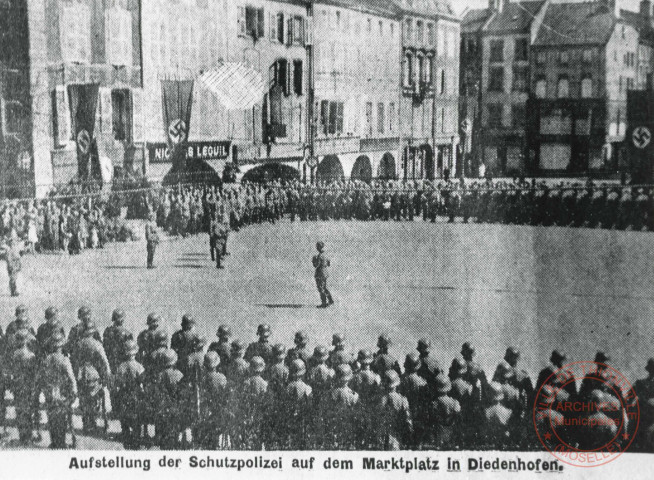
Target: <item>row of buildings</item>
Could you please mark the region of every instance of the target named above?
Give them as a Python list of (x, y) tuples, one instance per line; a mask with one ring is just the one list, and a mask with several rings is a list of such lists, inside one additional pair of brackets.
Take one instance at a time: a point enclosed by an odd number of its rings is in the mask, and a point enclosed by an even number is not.
[(490, 0), (487, 8), (466, 11), (462, 20), (460, 113), (470, 126), (461, 140), (468, 153), (466, 167), (474, 171), (482, 162), (487, 170), (508, 174), (524, 172), (537, 175), (611, 173), (628, 169), (624, 137), (628, 130), (627, 94), (629, 90), (651, 89), (650, 81), (654, 62), (654, 16), (651, 0), (641, 0), (638, 11), (624, 10), (619, 0), (574, 1), (532, 0), (518, 2), (506, 0)]
[(213, 92), (194, 82), (187, 141), (209, 150), (201, 160), (220, 173), (226, 162), (237, 162), (242, 170), (282, 163), (298, 170), (301, 176), (309, 175), (308, 158), (317, 160), (316, 174), (321, 178), (431, 178), (456, 171), (459, 140), (459, 64), (460, 20), (447, 0), (139, 0), (1, 0), (0, 5), (0, 153), (0, 176), (4, 195), (45, 194), (51, 187), (91, 175), (107, 180), (121, 170), (144, 172), (150, 180), (161, 180), (172, 167), (169, 155), (161, 155), (178, 124), (167, 124), (161, 83), (191, 81), (226, 64), (243, 65), (262, 74), (265, 86), (264, 96), (252, 109), (228, 110)]

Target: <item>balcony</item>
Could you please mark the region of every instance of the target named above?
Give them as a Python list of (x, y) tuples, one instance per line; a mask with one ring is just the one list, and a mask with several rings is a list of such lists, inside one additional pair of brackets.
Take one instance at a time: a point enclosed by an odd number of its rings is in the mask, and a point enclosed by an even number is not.
[(324, 155), (337, 154), (354, 153), (360, 151), (360, 137), (349, 136), (344, 136), (338, 137), (317, 138), (315, 141), (315, 149), (316, 155)]

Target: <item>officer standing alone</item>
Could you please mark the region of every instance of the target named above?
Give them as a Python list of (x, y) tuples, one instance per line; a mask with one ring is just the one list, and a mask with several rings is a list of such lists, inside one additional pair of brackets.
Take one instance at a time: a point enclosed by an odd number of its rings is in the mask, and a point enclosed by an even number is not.
[(325, 244), (321, 241), (316, 244), (318, 254), (314, 256), (312, 261), (315, 269), (315, 279), (318, 291), (320, 295), (322, 304), (317, 307), (320, 308), (326, 308), (334, 303), (331, 294), (327, 288), (328, 270), (330, 266), (330, 261), (324, 252), (325, 248)]
[(160, 241), (159, 237), (158, 228), (156, 224), (156, 216), (152, 213), (149, 218), (149, 222), (145, 225), (145, 234), (147, 245), (147, 268), (150, 269), (156, 268), (154, 266), (154, 258), (157, 246)]

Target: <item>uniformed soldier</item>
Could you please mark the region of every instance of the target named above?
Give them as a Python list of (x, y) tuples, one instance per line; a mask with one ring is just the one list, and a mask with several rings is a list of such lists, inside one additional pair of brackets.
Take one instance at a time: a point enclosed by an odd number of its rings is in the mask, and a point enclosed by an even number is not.
[(268, 365), (265, 377), (268, 382), (271, 393), (274, 397), (281, 397), (287, 385), (289, 378), (289, 370), (286, 365), (286, 347), (282, 344), (277, 344), (273, 346), (272, 353), (272, 363)]
[(502, 362), (498, 367), (492, 381), (503, 383), (508, 383), (517, 389), (519, 396), (519, 414), (522, 418), (526, 414), (534, 394), (533, 385), (527, 373), (523, 370), (518, 369), (517, 364), (520, 357), (520, 352), (514, 347), (508, 347), (505, 354), (504, 360), (510, 367), (513, 372), (508, 382), (503, 382), (501, 372)]
[(336, 367), (334, 385), (332, 389), (328, 392), (323, 413), (325, 417), (325, 440), (329, 448), (335, 450), (348, 450), (354, 448), (356, 444), (356, 428), (359, 411), (358, 407), (359, 395), (350, 389), (349, 384), (353, 377), (351, 367), (346, 364), (341, 364)]
[(154, 261), (157, 246), (160, 242), (158, 227), (156, 223), (156, 214), (150, 214), (149, 219), (145, 226), (146, 247), (147, 255), (147, 268), (151, 269), (155, 268)]
[(121, 361), (116, 369), (113, 387), (112, 405), (121, 425), (121, 437), (124, 448), (128, 450), (134, 450), (140, 448), (140, 426), (142, 419), (144, 395), (144, 367), (135, 359), (138, 352), (138, 344), (132, 339), (128, 339), (123, 343)]
[(416, 353), (411, 353), (406, 356), (404, 364), (405, 372), (401, 380), (399, 392), (408, 399), (412, 422), (414, 427), (410, 445), (416, 451), (425, 440), (425, 435), (427, 424), (427, 409), (430, 396), (430, 392), (426, 380), (418, 374), (421, 364), (420, 356)]
[(11, 337), (14, 334), (19, 330), (26, 329), (35, 337), (36, 333), (30, 323), (28, 308), (24, 305), (19, 305), (15, 311), (15, 319), (9, 323), (5, 332), (5, 338)]
[(116, 309), (112, 314), (112, 325), (106, 328), (103, 334), (103, 346), (113, 372), (123, 360), (125, 354), (124, 349), (125, 341), (134, 339), (132, 332), (127, 329), (124, 325), (125, 317), (125, 312), (121, 309)]
[(417, 350), (419, 353), (421, 363), (417, 373), (425, 379), (430, 389), (434, 385), (436, 376), (443, 371), (439, 362), (431, 354), (431, 341), (425, 338), (423, 338), (418, 341)]
[(239, 394), (239, 398), (235, 399), (239, 406), (235, 409), (238, 427), (235, 446), (242, 448), (260, 450), (268, 439), (268, 407), (271, 403), (272, 398), (268, 389), (268, 383), (263, 377), (266, 367), (264, 359), (259, 356), (254, 356), (250, 361), (249, 371), (250, 375), (244, 382)]
[(488, 381), (485, 373), (479, 364), (474, 361), (475, 349), (470, 342), (466, 342), (462, 345), (461, 354), (466, 364), (467, 370), (461, 377), (463, 380), (472, 385), (474, 389), (473, 396), (475, 397), (475, 401), (481, 403), (483, 394)]
[(436, 449), (453, 450), (460, 445), (460, 439), (458, 435), (461, 416), (461, 407), (458, 401), (448, 395), (451, 389), (451, 383), (449, 379), (445, 374), (441, 372), (436, 376), (433, 390), (436, 395), (429, 407), (428, 416), (431, 427), (430, 435), (431, 439), (430, 445), (433, 445)]
[(182, 359), (178, 357), (177, 369), (183, 374), (182, 385), (185, 390), (185, 394), (187, 405), (187, 412), (182, 419), (181, 425), (183, 430), (182, 442), (184, 447), (188, 446), (190, 442), (187, 436), (187, 429), (196, 430), (201, 416), (201, 388), (202, 374), (204, 362), (204, 348), (206, 344), (206, 339), (202, 336), (196, 336), (191, 338), (187, 355)]
[(232, 391), (239, 389), (246, 376), (249, 369), (249, 363), (244, 358), (245, 346), (243, 342), (237, 339), (232, 342), (231, 347), (231, 355), (228, 366), (225, 368), (227, 380)]
[(200, 418), (193, 433), (196, 446), (205, 450), (215, 450), (221, 446), (220, 437), (226, 435), (226, 410), (225, 406), (229, 401), (226, 377), (218, 371), (221, 362), (219, 354), (214, 351), (208, 351), (204, 358), (200, 390)]
[(633, 446), (637, 451), (650, 453), (654, 453), (654, 358), (650, 358), (647, 362), (645, 369), (649, 374), (646, 378), (637, 380), (632, 387), (637, 398), (633, 400), (638, 402), (638, 406), (640, 410), (640, 419)]
[(332, 338), (332, 344), (333, 348), (329, 354), (329, 359), (328, 357), (327, 363), (330, 368), (335, 369), (338, 365), (343, 364), (347, 364), (351, 363), (351, 356), (345, 352), (345, 340), (343, 334), (334, 334)]
[(331, 294), (327, 287), (327, 282), (329, 275), (330, 260), (325, 253), (325, 246), (324, 242), (317, 242), (316, 246), (318, 254), (313, 257), (312, 262), (315, 269), (315, 278), (316, 284), (321, 300), (321, 304), (317, 308), (326, 308), (333, 304), (334, 302)]
[(36, 380), (37, 389), (35, 395), (44, 394), (45, 398), (51, 442), (50, 448), (57, 449), (66, 449), (66, 432), (68, 428), (72, 428), (72, 406), (77, 396), (77, 386), (74, 374), (69, 359), (63, 354), (62, 350), (66, 342), (65, 336), (56, 331), (50, 339), (50, 349), (51, 353), (46, 356), (41, 367), (37, 373)]
[(137, 343), (139, 347), (139, 352), (137, 356), (137, 361), (143, 365), (147, 372), (150, 366), (148, 364), (152, 353), (155, 349), (154, 341), (155, 333), (160, 329), (162, 320), (161, 316), (156, 313), (150, 313), (147, 318), (147, 328), (140, 333), (137, 338)]
[(29, 347), (30, 341), (36, 341), (28, 330), (22, 329), (14, 334), (12, 351), (8, 359), (8, 371), (11, 381), (10, 388), (13, 394), (16, 413), (16, 421), (19, 434), (19, 440), (22, 444), (31, 442), (34, 425), (34, 420), (38, 420), (38, 398), (35, 394), (34, 380), (36, 373), (37, 359), (33, 351)]
[(210, 244), (212, 261), (216, 260), (216, 268), (220, 269), (224, 268), (222, 265), (222, 260), (227, 254), (227, 243), (229, 231), (229, 226), (216, 216), (212, 221), (210, 233)]
[(402, 372), (399, 363), (394, 356), (389, 353), (389, 349), (392, 344), (390, 337), (386, 334), (381, 334), (378, 339), (377, 346), (379, 350), (376, 354), (371, 367), (374, 372), (381, 376), (388, 370), (395, 370), (400, 376)]
[(282, 446), (294, 450), (304, 450), (309, 448), (309, 442), (310, 430), (313, 418), (314, 405), (312, 388), (308, 384), (304, 382), (303, 378), (306, 373), (306, 368), (305, 364), (301, 359), (297, 358), (290, 363), (289, 370), (289, 382), (285, 389), (282, 416), (284, 422)]
[(162, 370), (156, 376), (154, 382), (154, 390), (156, 397), (156, 407), (155, 426), (159, 447), (163, 450), (173, 450), (177, 448), (181, 431), (181, 426), (183, 391), (181, 383), (183, 375), (176, 367), (178, 359), (174, 350), (168, 348), (162, 356)]
[(506, 448), (511, 442), (511, 420), (513, 416), (513, 411), (503, 405), (504, 395), (502, 385), (496, 382), (490, 382), (487, 387), (487, 394), (488, 405), (483, 412), (482, 421), (479, 426), (479, 430), (481, 435), (481, 444), (484, 449), (494, 449), (501, 450)]
[(65, 330), (59, 319), (59, 313), (56, 307), (50, 306), (45, 311), (45, 322), (38, 326), (36, 337), (39, 347), (39, 351), (38, 356), (43, 359), (47, 354), (52, 353), (48, 351), (50, 343), (50, 338), (57, 332), (59, 332), (65, 336)]
[(373, 412), (375, 437), (372, 443), (373, 448), (380, 450), (407, 450), (411, 445), (413, 426), (412, 416), (408, 400), (397, 390), (401, 383), (399, 374), (393, 369), (384, 371), (382, 382), (383, 392), (376, 402)]
[(360, 369), (353, 377), (350, 386), (354, 392), (358, 394), (359, 398), (358, 415), (358, 424), (356, 429), (357, 443), (358, 448), (363, 449), (369, 449), (373, 447), (370, 443), (374, 437), (374, 425), (375, 419), (372, 415), (377, 398), (381, 392), (381, 377), (370, 369), (373, 361), (373, 354), (368, 350), (360, 350), (357, 358)]
[[(78, 319), (80, 320), (76, 325), (72, 327), (69, 333), (66, 349), (66, 353), (70, 353), (76, 344), (82, 337), (82, 333), (90, 328), (93, 323), (92, 321), (91, 310), (88, 306), (83, 306), (78, 309)], [(101, 338), (99, 332), (95, 329), (94, 338), (99, 342), (101, 342)], [(92, 328), (95, 328), (94, 324)]]
[(286, 358), (286, 362), (289, 367), (294, 360), (299, 359), (304, 362), (305, 366), (310, 367), (309, 362), (311, 355), (310, 349), (308, 347), (309, 337), (305, 331), (297, 331), (294, 338), (295, 347), (291, 348), (288, 352)]
[(468, 371), (468, 367), (465, 361), (462, 357), (455, 357), (452, 363), (449, 374), (452, 385), (449, 395), (458, 402), (461, 407), (461, 414), (460, 418), (461, 430), (460, 438), (462, 445), (469, 446), (477, 445), (479, 432), (476, 427), (479, 423), (482, 405), (480, 396), (474, 387), (468, 382), (464, 378)]
[(602, 387), (608, 389), (609, 387), (607, 382), (610, 371), (608, 365), (611, 359), (604, 351), (600, 351), (596, 354), (594, 362), (597, 364), (596, 368), (589, 369), (585, 374), (579, 390), (579, 395), (581, 399), (588, 400), (591, 392), (596, 389)]
[(271, 334), (271, 327), (267, 324), (260, 324), (257, 329), (257, 334), (259, 337), (258, 341), (251, 343), (248, 347), (245, 354), (245, 359), (249, 361), (256, 356), (261, 357), (268, 366), (272, 361), (272, 346), (269, 341)]
[(18, 282), (19, 274), (22, 269), (22, 262), (21, 258), (23, 253), (23, 248), (20, 242), (11, 235), (6, 242), (6, 245), (0, 249), (0, 254), (6, 261), (9, 280), (9, 287), (12, 298), (19, 296)]
[(231, 328), (226, 325), (219, 325), (217, 332), (218, 341), (211, 343), (208, 349), (209, 352), (216, 352), (220, 358), (219, 371), (225, 373), (227, 365), (228, 365), (231, 353), (231, 344), (230, 339), (232, 335)]
[(550, 360), (550, 364), (543, 369), (539, 374), (536, 387), (536, 391), (539, 391), (546, 383), (558, 389), (563, 389), (567, 391), (571, 397), (575, 397), (577, 393), (577, 389), (575, 379), (573, 374), (570, 370), (562, 369), (563, 365), (567, 357), (558, 350), (554, 350), (551, 355)]
[(171, 339), (171, 348), (175, 351), (178, 356), (179, 365), (186, 363), (186, 358), (190, 353), (193, 345), (198, 335), (195, 318), (188, 314), (184, 314), (181, 321), (181, 329), (174, 333)]

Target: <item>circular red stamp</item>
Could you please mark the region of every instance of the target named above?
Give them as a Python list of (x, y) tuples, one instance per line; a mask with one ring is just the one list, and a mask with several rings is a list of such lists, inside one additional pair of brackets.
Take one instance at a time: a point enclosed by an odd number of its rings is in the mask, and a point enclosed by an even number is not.
[(606, 364), (595, 362), (576, 362), (564, 365), (554, 371), (536, 393), (533, 412), (534, 426), (538, 437), (543, 446), (560, 461), (573, 466), (584, 467), (594, 467), (604, 465), (615, 460), (630, 447), (638, 428), (640, 416), (638, 401), (632, 386), (623, 374)]

